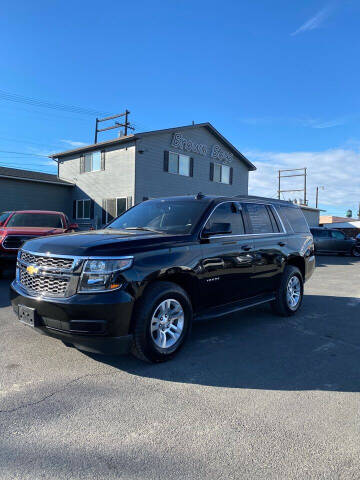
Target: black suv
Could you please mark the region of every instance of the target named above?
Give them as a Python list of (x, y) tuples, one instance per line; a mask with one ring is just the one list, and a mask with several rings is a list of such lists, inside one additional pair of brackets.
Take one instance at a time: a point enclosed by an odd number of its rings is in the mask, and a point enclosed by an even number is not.
[(138, 357), (149, 361), (158, 362), (171, 358), (185, 342), (194, 318), (217, 317), (269, 301), (275, 312), (283, 316), (294, 315), (302, 303), (304, 282), (312, 275), (315, 266), (313, 238), (300, 208), (285, 201), (246, 196), (228, 198), (199, 195), (195, 197), (177, 197), (149, 200), (135, 206), (113, 221), (103, 230), (40, 238), (27, 241), (18, 255), (16, 280), (11, 285), (12, 305), (20, 320), (38, 330), (83, 350), (95, 352), (122, 353), (132, 350)]

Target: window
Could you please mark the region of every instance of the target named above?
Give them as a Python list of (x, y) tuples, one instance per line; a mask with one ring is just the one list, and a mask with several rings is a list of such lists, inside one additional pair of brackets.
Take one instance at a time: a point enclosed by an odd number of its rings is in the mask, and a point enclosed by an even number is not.
[(292, 230), (296, 233), (309, 233), (309, 227), (303, 213), (300, 208), (295, 206), (291, 206), (279, 205), (277, 208), (280, 217), (285, 225), (290, 223)]
[(332, 232), (331, 230), (331, 234), (332, 238), (339, 240), (345, 240), (345, 236), (343, 232), (335, 230), (333, 230)]
[(197, 200), (193, 199), (181, 200), (157, 200), (155, 199), (140, 203), (130, 210), (128, 210), (110, 224), (107, 228), (116, 229), (128, 229), (130, 230), (135, 228), (147, 230), (151, 230), (174, 234), (186, 234), (191, 232), (198, 223), (201, 217), (204, 213), (208, 205), (208, 200)]
[(76, 203), (76, 219), (90, 219), (90, 208), (91, 202), (90, 198), (85, 200), (77, 200)]
[(316, 238), (330, 238), (330, 231), (325, 229), (311, 229), (311, 231), (312, 235)]
[(241, 211), (241, 207), (235, 202), (226, 202), (218, 206), (211, 215), (204, 228), (204, 230), (209, 230), (214, 223), (230, 223), (231, 227), (231, 234), (234, 235), (244, 234), (244, 227), (242, 215)]
[(273, 224), (270, 217), (269, 212), (266, 206), (261, 204), (245, 204), (246, 209), (249, 216), (250, 221), (252, 228), (252, 233), (255, 234), (274, 233)]
[(188, 156), (171, 152), (169, 152), (168, 172), (170, 173), (177, 174), (185, 176), (192, 176), (190, 170), (191, 158)]
[(232, 184), (232, 169), (230, 166), (217, 163), (211, 163), (210, 166), (210, 180), (220, 183), (228, 184)]
[(97, 171), (104, 170), (104, 159), (105, 151), (95, 151), (86, 153), (81, 157), (80, 162), (80, 173), (87, 172), (93, 172)]
[(3, 225), (9, 216), (11, 212), (4, 212), (0, 214), (0, 224)]
[(10, 219), (7, 225), (9, 227), (44, 227), (59, 228), (63, 228), (62, 216), (55, 214), (46, 214), (24, 213), (15, 213)]
[(130, 208), (130, 201), (127, 201), (127, 198), (122, 198), (103, 199), (103, 218), (102, 224), (108, 223), (125, 212), (127, 208)]

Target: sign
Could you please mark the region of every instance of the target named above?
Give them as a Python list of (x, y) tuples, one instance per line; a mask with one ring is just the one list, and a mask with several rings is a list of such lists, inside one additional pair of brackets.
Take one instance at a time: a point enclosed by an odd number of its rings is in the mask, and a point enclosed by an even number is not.
[(211, 148), (204, 144), (196, 143), (189, 139), (184, 137), (182, 133), (177, 132), (173, 134), (171, 145), (175, 148), (188, 152), (199, 154), (207, 157), (210, 153), (211, 158), (215, 159), (223, 163), (228, 164), (232, 162), (233, 158), (233, 154), (227, 151), (217, 144), (213, 145)]

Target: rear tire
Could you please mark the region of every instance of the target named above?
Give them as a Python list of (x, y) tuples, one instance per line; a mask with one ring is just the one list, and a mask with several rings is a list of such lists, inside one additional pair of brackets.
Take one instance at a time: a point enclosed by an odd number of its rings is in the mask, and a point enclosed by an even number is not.
[(190, 300), (186, 292), (179, 285), (169, 282), (163, 282), (159, 281), (150, 285), (144, 294), (136, 308), (134, 313), (135, 317), (134, 322), (134, 338), (132, 352), (135, 356), (142, 360), (149, 362), (157, 363), (169, 360), (177, 354), (185, 342), (190, 332), (193, 314)]
[(302, 275), (300, 271), (296, 266), (288, 265), (284, 270), (279, 289), (276, 294), (276, 299), (271, 304), (274, 313), (284, 317), (292, 316), (298, 311), (302, 303), (303, 298), (304, 284)]

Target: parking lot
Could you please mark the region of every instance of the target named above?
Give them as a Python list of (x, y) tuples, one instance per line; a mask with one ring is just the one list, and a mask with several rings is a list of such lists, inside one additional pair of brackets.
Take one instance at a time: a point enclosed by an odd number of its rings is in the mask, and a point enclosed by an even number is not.
[(360, 433), (360, 261), (349, 257), (323, 257), (317, 259), (318, 269), (307, 285), (302, 311), (288, 320), (274, 316), (266, 306), (217, 320), (195, 323), (191, 340), (174, 361), (159, 365), (145, 364), (131, 357), (103, 357), (82, 353), (53, 339), (39, 335), (17, 321), (9, 305), (8, 296), (9, 275), (0, 282), (0, 479), (195, 479), (199, 478), (228, 479), (359, 478)]

